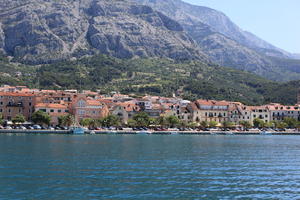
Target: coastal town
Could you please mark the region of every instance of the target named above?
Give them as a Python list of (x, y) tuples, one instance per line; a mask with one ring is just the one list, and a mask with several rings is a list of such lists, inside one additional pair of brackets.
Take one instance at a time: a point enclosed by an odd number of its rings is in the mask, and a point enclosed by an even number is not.
[[(104, 126), (134, 127), (162, 125), (164, 120), (171, 121), (168, 126), (173, 128), (192, 127), (215, 128), (229, 126), (227, 127), (260, 128), (264, 127), (273, 128), (298, 128), (297, 122), (300, 120), (300, 102), (295, 105), (283, 105), (276, 103), (271, 103), (267, 105), (255, 106), (248, 106), (238, 102), (221, 101), (200, 99), (195, 101), (189, 101), (178, 97), (142, 96), (135, 96), (125, 95), (114, 92), (108, 95), (104, 95), (97, 92), (85, 90), (84, 91), (72, 90), (49, 90), (31, 89), (24, 86), (11, 86), (5, 85), (0, 88), (0, 115), (2, 119), (3, 129), (17, 123), (30, 125), (36, 123), (50, 127), (54, 127), (71, 126), (71, 124), (77, 122), (83, 126), (97, 128)], [(44, 123), (33, 119), (33, 116), (38, 113), (43, 113), (48, 116), (49, 120)], [(107, 119), (118, 121), (118, 123), (99, 124), (95, 122)], [(143, 124), (139, 118), (144, 116), (151, 122)], [(74, 121), (66, 123), (63, 122), (67, 116), (71, 116)], [(296, 123), (292, 124), (291, 121)]]

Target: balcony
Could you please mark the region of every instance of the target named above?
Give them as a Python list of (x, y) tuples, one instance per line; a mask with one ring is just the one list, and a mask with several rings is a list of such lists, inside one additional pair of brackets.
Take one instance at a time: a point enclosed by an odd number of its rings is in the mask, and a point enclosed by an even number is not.
[(7, 107), (16, 107), (23, 108), (24, 106), (22, 102), (16, 102), (18, 103), (13, 102), (9, 102), (7, 105)]

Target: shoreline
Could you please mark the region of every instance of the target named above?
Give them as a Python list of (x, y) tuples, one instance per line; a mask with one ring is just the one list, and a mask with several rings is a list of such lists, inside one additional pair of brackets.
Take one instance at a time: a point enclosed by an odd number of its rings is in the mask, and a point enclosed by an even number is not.
[[(96, 131), (86, 131), (84, 135), (299, 135), (300, 137), (300, 132), (273, 132), (253, 131), (232, 131), (234, 132), (228, 131), (121, 131), (123, 130), (117, 131), (98, 130)], [(16, 129), (10, 130), (2, 129), (1, 131), (0, 129), (0, 134), (25, 134), (48, 135), (52, 134), (61, 135), (74, 135), (68, 130), (14, 130)]]

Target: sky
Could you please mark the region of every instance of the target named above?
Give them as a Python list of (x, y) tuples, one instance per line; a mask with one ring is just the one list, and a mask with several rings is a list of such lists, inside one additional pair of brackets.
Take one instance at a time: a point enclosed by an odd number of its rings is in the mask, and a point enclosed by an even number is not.
[(196, 5), (206, 6), (223, 12), (236, 24), (241, 28), (255, 34), (266, 41), (280, 48), (293, 53), (300, 53), (300, 0), (183, 0), (189, 3)]

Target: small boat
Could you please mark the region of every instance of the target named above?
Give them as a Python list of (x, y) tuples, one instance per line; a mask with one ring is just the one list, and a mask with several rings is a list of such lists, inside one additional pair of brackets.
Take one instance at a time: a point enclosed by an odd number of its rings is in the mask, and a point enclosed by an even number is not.
[(76, 135), (84, 135), (85, 133), (85, 129), (79, 126), (73, 126), (75, 127), (71, 127), (70, 132), (71, 134)]
[(272, 135), (272, 132), (265, 131), (263, 131), (259, 133), (261, 134), (259, 135)]
[(151, 134), (153, 132), (147, 131), (138, 131), (137, 134), (144, 135)]
[(234, 135), (234, 133), (230, 131), (228, 131), (224, 133), (226, 134), (224, 135)]

